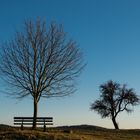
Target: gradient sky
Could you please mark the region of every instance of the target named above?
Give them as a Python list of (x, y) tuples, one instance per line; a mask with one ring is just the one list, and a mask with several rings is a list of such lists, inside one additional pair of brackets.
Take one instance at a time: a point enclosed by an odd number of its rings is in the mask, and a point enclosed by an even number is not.
[[(140, 94), (140, 0), (0, 0), (0, 44), (12, 38), (16, 30), (22, 31), (24, 20), (30, 18), (34, 20), (39, 17), (45, 20), (48, 24), (52, 21), (63, 24), (65, 30), (70, 38), (76, 40), (84, 54), (84, 59), (87, 64), (86, 68), (78, 79), (77, 92), (74, 94), (64, 98), (40, 99), (38, 116), (50, 116), (54, 117), (54, 122), (55, 126), (62, 125), (88, 124), (101, 126), (109, 128), (114, 128), (110, 119), (103, 119), (97, 114), (89, 109), (91, 103), (98, 99), (99, 95), (99, 85), (111, 79), (122, 84), (127, 84), (129, 88), (133, 87), (139, 96)], [(2, 93), (5, 86), (1, 80), (0, 83), (0, 123), (13, 125), (13, 116), (32, 116), (33, 112), (33, 103), (31, 98), (26, 98), (21, 101), (16, 100), (8, 97)], [(134, 112), (131, 114), (127, 114), (124, 112), (119, 115), (118, 120), (120, 128), (140, 128), (140, 106), (134, 108)]]

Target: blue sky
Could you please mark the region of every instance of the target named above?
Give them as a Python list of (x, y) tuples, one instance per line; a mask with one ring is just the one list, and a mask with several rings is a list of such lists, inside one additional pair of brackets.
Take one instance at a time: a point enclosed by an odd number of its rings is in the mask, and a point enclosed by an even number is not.
[[(22, 30), (24, 20), (30, 18), (34, 20), (39, 17), (45, 20), (48, 24), (52, 21), (56, 21), (56, 22), (64, 25), (64, 28), (70, 38), (76, 40), (84, 54), (84, 59), (87, 64), (86, 68), (78, 79), (77, 92), (74, 94), (64, 98), (55, 98), (47, 100), (41, 99), (39, 106), (39, 116), (54, 116), (54, 125), (67, 125), (84, 124), (97, 125), (109, 128), (114, 128), (110, 119), (103, 119), (97, 114), (89, 109), (91, 103), (99, 97), (99, 85), (111, 79), (122, 84), (125, 83), (130, 87), (134, 88), (138, 95), (140, 95), (140, 7), (140, 0), (65, 0), (0, 0), (0, 43), (10, 39), (13, 37), (16, 30)], [(32, 100), (29, 98), (19, 101), (8, 97), (0, 92), (0, 123), (12, 124), (14, 116), (32, 116), (33, 110)], [(121, 113), (118, 118), (120, 128), (140, 128), (139, 121), (140, 123), (140, 106), (134, 108), (134, 112), (130, 115), (125, 113)], [(1, 80), (0, 83), (0, 91), (5, 90), (5, 86)]]

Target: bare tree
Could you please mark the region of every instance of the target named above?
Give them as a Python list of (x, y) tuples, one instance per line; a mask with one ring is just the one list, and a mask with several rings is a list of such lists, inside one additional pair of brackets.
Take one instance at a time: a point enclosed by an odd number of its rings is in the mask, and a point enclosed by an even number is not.
[(25, 21), (24, 28), (23, 32), (16, 32), (15, 38), (10, 41), (2, 46), (1, 61), (0, 68), (3, 75), (7, 82), (13, 86), (13, 91), (11, 95), (18, 98), (22, 98), (26, 97), (30, 95), (33, 97), (34, 108), (34, 112), (33, 116), (34, 118), (33, 125), (33, 129), (37, 128), (36, 127), (36, 120), (38, 109), (38, 103), (41, 97), (47, 98), (54, 97), (59, 97), (68, 95), (75, 92), (76, 87), (74, 82), (75, 78), (79, 75), (84, 65), (82, 65), (82, 55), (75, 41), (67, 39), (64, 31), (62, 26), (52, 22), (48, 28), (46, 28), (46, 22), (38, 20), (34, 22), (30, 20), (29, 21)]
[(121, 86), (121, 85), (117, 83), (112, 81), (108, 81), (108, 82), (100, 86), (100, 93), (101, 91), (100, 99), (95, 101), (91, 106), (90, 109), (95, 111), (99, 113), (100, 114), (102, 118), (110, 117), (111, 118), (114, 125), (115, 129), (119, 129), (119, 127), (116, 121), (116, 118), (119, 113), (123, 111), (125, 111), (129, 113), (133, 111), (131, 107), (130, 109), (130, 106), (134, 106), (138, 104), (139, 103), (139, 99), (138, 97), (132, 88), (127, 90), (126, 85)]

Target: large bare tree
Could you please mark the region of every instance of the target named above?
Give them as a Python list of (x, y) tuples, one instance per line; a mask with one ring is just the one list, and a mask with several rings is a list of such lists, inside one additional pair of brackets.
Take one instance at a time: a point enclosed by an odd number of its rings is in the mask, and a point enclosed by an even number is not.
[(13, 88), (11, 96), (12, 95), (18, 98), (23, 98), (31, 95), (33, 98), (34, 111), (33, 115), (34, 119), (33, 124), (33, 129), (37, 128), (36, 127), (36, 120), (38, 109), (38, 103), (41, 97), (47, 98), (52, 97), (56, 97), (65, 96), (70, 94), (74, 92), (76, 88), (75, 85), (75, 79), (80, 73), (83, 67), (82, 56), (81, 52), (77, 46), (76, 42), (67, 38), (62, 26), (55, 23), (51, 23), (48, 27), (44, 21), (38, 20), (34, 22), (30, 20), (27, 21), (25, 21), (24, 28), (23, 32), (16, 32), (15, 38), (5, 43), (1, 48), (1, 62), (0, 67), (1, 73), (8, 83), (12, 85)]
[(119, 127), (116, 121), (116, 116), (117, 118), (118, 114), (124, 111), (128, 112), (132, 112), (133, 111), (131, 107), (137, 105), (139, 103), (139, 99), (138, 97), (132, 88), (128, 89), (127, 87), (126, 89), (126, 85), (121, 86), (121, 85), (111, 80), (104, 84), (100, 86), (100, 93), (101, 91), (100, 99), (95, 101), (96, 102), (92, 103), (90, 109), (95, 111), (99, 113), (100, 114), (102, 118), (110, 117), (111, 118), (114, 125), (115, 129), (119, 129)]

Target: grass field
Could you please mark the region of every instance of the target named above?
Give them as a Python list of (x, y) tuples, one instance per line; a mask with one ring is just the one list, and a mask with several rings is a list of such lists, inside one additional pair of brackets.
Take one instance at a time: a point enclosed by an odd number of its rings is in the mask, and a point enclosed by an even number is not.
[(78, 126), (74, 126), (66, 127), (68, 126), (62, 127), (48, 128), (47, 132), (43, 132), (42, 129), (39, 129), (35, 131), (33, 131), (30, 129), (26, 129), (22, 131), (18, 128), (16, 128), (4, 125), (0, 125), (0, 140), (140, 140), (140, 130), (117, 130), (107, 129), (99, 127), (93, 126), (84, 125)]

